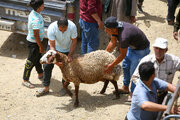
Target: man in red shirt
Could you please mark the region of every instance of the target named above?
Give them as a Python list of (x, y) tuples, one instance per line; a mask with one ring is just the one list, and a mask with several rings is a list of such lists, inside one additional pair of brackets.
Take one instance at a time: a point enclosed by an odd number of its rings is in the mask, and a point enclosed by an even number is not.
[(103, 23), (101, 19), (102, 15), (102, 5), (101, 0), (80, 0), (80, 18), (79, 23), (82, 30), (81, 36), (82, 34), (81, 50), (81, 54), (89, 53), (89, 52), (97, 50), (99, 47), (99, 29), (102, 29), (103, 27)]

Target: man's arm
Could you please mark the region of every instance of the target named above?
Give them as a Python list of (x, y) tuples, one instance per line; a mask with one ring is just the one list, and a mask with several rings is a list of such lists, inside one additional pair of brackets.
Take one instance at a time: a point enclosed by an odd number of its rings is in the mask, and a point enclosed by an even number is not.
[(116, 45), (117, 39), (115, 36), (111, 36), (111, 39), (107, 47), (106, 46), (106, 51), (111, 52), (112, 52)]
[(41, 42), (39, 33), (39, 29), (34, 29), (36, 30), (33, 30), (34, 35), (36, 43), (37, 43), (39, 47), (40, 53), (44, 53), (44, 51), (45, 53), (44, 48)]
[(97, 13), (91, 15), (97, 22), (100, 30), (101, 29), (103, 28), (103, 23)]
[(55, 50), (56, 52), (55, 44), (55, 40), (49, 40), (50, 42), (50, 48), (51, 50)]
[(168, 84), (166, 90), (171, 92), (174, 93), (176, 88), (175, 86), (169, 83)]
[(125, 58), (128, 48), (120, 48), (120, 55), (110, 64), (104, 67), (108, 67), (107, 68), (105, 71), (105, 73), (111, 73), (112, 69), (113, 71), (114, 66), (118, 64)]
[(143, 102), (141, 106), (142, 109), (148, 111), (156, 112), (160, 111), (164, 111), (168, 108), (167, 107), (166, 105), (163, 105), (155, 103), (148, 101), (144, 102)]
[(75, 39), (72, 39), (72, 43), (70, 49), (68, 56), (68, 61), (72, 61), (72, 56), (77, 44), (77, 38), (73, 38)]
[(136, 7), (137, 1), (136, 0), (132, 0), (132, 7), (131, 11), (130, 20), (132, 24), (136, 22), (136, 17), (135, 19), (137, 9), (137, 5)]

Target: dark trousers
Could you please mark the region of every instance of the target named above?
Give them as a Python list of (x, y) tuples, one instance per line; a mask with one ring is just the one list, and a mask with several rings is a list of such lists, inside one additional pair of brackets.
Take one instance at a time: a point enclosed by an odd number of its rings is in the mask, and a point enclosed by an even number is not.
[(167, 21), (170, 21), (175, 19), (175, 14), (174, 16), (178, 3), (179, 5), (179, 0), (168, 0), (168, 8)]
[(42, 66), (39, 61), (42, 56), (42, 55), (39, 50), (39, 47), (37, 43), (34, 43), (27, 41), (28, 49), (29, 49), (29, 53), (25, 66), (23, 77), (24, 80), (29, 80), (29, 79), (31, 72), (31, 71), (35, 65), (36, 70), (38, 74), (43, 73)]
[(138, 3), (143, 3), (145, 1), (143, 0), (138, 0)]
[[(43, 67), (44, 67), (44, 71), (43, 84), (45, 86), (49, 86), (50, 84), (50, 80), (52, 75), (52, 71), (54, 67), (54, 64), (44, 64)], [(46, 51), (48, 51), (50, 48), (49, 44)], [(67, 53), (62, 53), (68, 55), (69, 52), (65, 52)], [(64, 85), (64, 81), (62, 78), (62, 82)]]

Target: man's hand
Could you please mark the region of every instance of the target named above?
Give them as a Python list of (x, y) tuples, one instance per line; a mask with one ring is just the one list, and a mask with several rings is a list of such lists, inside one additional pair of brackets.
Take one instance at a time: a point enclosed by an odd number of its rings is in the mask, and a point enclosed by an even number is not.
[(131, 24), (135, 23), (136, 21), (136, 20), (135, 16), (130, 16), (130, 20)]
[(68, 62), (71, 62), (72, 60), (72, 56), (68, 56)]
[(103, 27), (103, 22), (100, 20), (97, 22), (98, 24), (99, 29), (102, 29)]
[(112, 71), (114, 67), (114, 66), (111, 65), (113, 64), (109, 64), (105, 66), (105, 71), (104, 72), (108, 74), (110, 74)]
[(63, 62), (56, 62), (55, 64), (60, 67), (62, 67), (63, 66)]
[(177, 40), (178, 40), (178, 32), (174, 32), (173, 35), (174, 39)]
[(171, 113), (174, 114), (180, 114), (180, 106), (173, 106), (171, 110)]
[(39, 49), (40, 53), (45, 53), (45, 51), (43, 47), (40, 47)]

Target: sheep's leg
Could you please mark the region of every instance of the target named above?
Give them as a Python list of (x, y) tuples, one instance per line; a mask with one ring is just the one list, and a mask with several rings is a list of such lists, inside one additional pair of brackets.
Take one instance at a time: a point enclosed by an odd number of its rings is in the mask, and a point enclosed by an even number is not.
[(69, 89), (68, 88), (69, 82), (67, 82), (65, 81), (63, 86), (69, 96), (72, 97), (73, 95)]
[(75, 85), (75, 93), (76, 99), (75, 100), (74, 107), (78, 107), (79, 105), (78, 92), (79, 94), (79, 86)]
[(117, 81), (113, 81), (112, 79), (111, 83), (114, 85), (115, 89), (116, 98), (114, 99), (119, 99), (120, 97), (120, 95), (118, 89)]
[(104, 94), (108, 85), (109, 81), (110, 80), (106, 80), (104, 83), (104, 85), (101, 91), (100, 90), (100, 94)]

